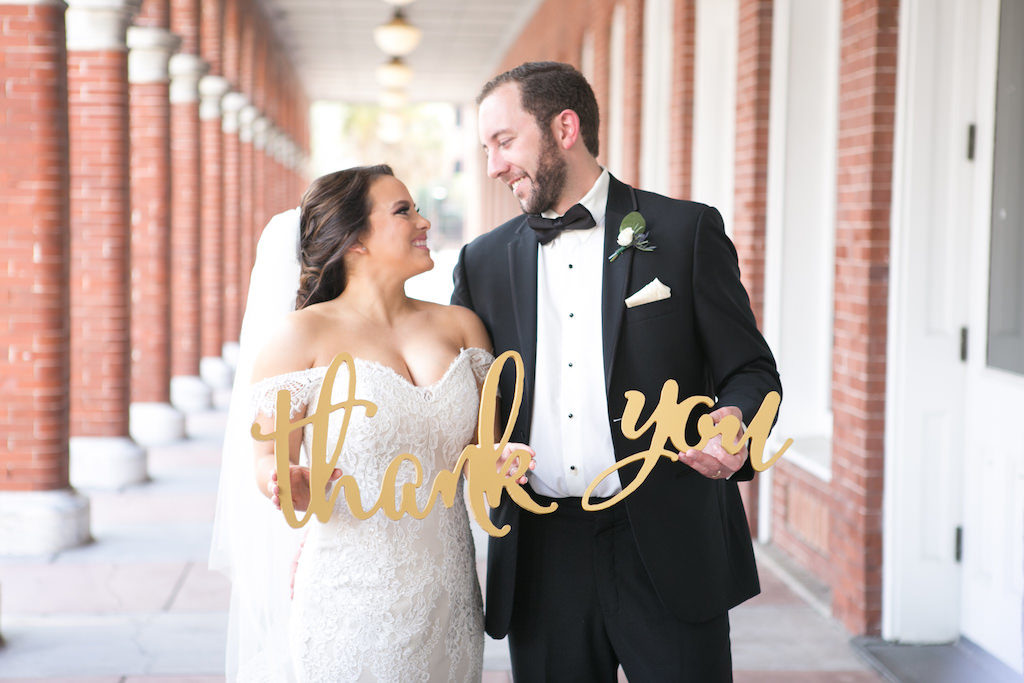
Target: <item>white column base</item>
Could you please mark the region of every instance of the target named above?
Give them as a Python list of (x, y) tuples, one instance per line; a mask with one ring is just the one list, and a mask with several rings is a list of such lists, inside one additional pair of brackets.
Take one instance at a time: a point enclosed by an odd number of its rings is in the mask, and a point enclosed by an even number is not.
[(209, 410), (211, 406), (211, 388), (199, 376), (180, 376), (171, 378), (170, 385), (170, 392), (171, 404), (176, 408), (186, 414)]
[(135, 442), (144, 447), (170, 444), (186, 438), (185, 423), (184, 415), (168, 403), (146, 402), (139, 402), (130, 404), (129, 425), (130, 435)]
[(214, 390), (223, 389), (230, 389), (233, 381), (233, 373), (231, 368), (225, 360), (221, 357), (205, 357), (200, 360), (200, 376), (204, 382)]
[(148, 480), (146, 451), (128, 437), (71, 437), (69, 441), (70, 461), (70, 480), (74, 488), (118, 489), (128, 485), (140, 483)]
[(239, 353), (240, 353), (240, 344), (236, 341), (231, 341), (227, 342), (224, 342), (222, 348), (222, 356), (233, 372), (237, 369)]
[(89, 500), (71, 489), (48, 491), (0, 491), (0, 555), (19, 556), (47, 555), (87, 543), (90, 539), (90, 513)]

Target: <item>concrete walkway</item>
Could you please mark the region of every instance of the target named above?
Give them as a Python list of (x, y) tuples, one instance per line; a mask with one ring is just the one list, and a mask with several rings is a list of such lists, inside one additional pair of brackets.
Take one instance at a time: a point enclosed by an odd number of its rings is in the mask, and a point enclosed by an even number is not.
[[(229, 587), (226, 579), (206, 567), (216, 492), (224, 412), (212, 412), (189, 417), (190, 441), (150, 450), (150, 482), (118, 492), (86, 492), (91, 498), (94, 543), (48, 557), (0, 559), (0, 630), (7, 643), (0, 650), (0, 681), (88, 683), (210, 683), (223, 680), (223, 655)], [(743, 683), (866, 683), (882, 680), (852, 651), (847, 634), (834, 622), (820, 615), (785, 584), (767, 561), (760, 564), (763, 594), (732, 612), (732, 636), (736, 682)], [(510, 682), (506, 642), (488, 640), (485, 655), (485, 683)], [(485, 548), (483, 532), (475, 528), (479, 550)]]

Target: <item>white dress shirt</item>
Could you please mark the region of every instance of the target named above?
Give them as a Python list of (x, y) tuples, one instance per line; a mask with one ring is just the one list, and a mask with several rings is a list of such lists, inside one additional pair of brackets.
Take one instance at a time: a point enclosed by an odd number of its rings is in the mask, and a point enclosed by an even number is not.
[[(537, 493), (551, 497), (579, 497), (598, 474), (615, 463), (605, 388), (601, 302), (604, 256), (604, 222), (610, 175), (605, 169), (580, 203), (589, 210), (597, 224), (591, 229), (566, 231), (538, 250), (537, 303), (537, 348), (535, 386), (530, 444), (536, 452), (536, 469), (529, 474), (530, 485)], [(618, 475), (612, 473), (592, 493), (592, 497), (609, 497), (621, 491)], [(557, 214), (545, 212), (545, 217), (555, 218)]]

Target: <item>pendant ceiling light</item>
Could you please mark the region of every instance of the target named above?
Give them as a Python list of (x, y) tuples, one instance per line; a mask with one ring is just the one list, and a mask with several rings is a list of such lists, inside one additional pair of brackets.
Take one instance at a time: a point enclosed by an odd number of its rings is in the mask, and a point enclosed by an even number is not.
[(396, 9), (392, 19), (388, 22), (374, 28), (374, 40), (379, 49), (386, 54), (393, 56), (405, 56), (412, 52), (419, 44), (422, 37), (421, 30), (407, 21), (401, 9)]
[(392, 58), (387, 62), (378, 66), (376, 71), (376, 75), (378, 83), (385, 88), (401, 89), (407, 86), (411, 81), (413, 77), (413, 70), (398, 56)]
[(407, 93), (404, 90), (395, 88), (386, 88), (380, 92), (379, 102), (382, 107), (393, 110), (400, 109), (406, 105), (408, 101)]

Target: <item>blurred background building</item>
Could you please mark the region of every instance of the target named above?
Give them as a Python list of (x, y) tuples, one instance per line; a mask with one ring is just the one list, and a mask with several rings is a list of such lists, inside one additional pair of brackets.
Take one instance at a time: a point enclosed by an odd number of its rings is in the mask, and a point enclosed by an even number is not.
[(780, 463), (743, 490), (753, 528), (763, 546), (798, 573), (850, 633), (912, 643), (970, 642), (1020, 673), (1024, 546), (1024, 446), (1016, 428), (1024, 398), (1024, 47), (1024, 3), (1017, 0), (119, 0), (0, 0), (0, 248), (4, 353), (0, 365), (0, 556), (44, 555), (90, 538), (89, 498), (78, 491), (131, 485), (147, 478), (147, 447), (186, 438), (184, 415), (208, 408), (229, 383), (255, 243), (270, 215), (295, 205), (312, 176), (354, 164), (390, 162), (432, 222), (439, 267), (420, 284), (428, 296), (444, 299), (456, 247), (519, 212), (506, 187), (487, 178), (476, 135), (474, 96), (488, 77), (526, 60), (551, 59), (577, 64), (593, 85), (601, 108), (601, 162), (622, 181), (719, 207), (734, 242), (755, 313), (780, 363), (785, 395), (776, 434), (797, 441)]

